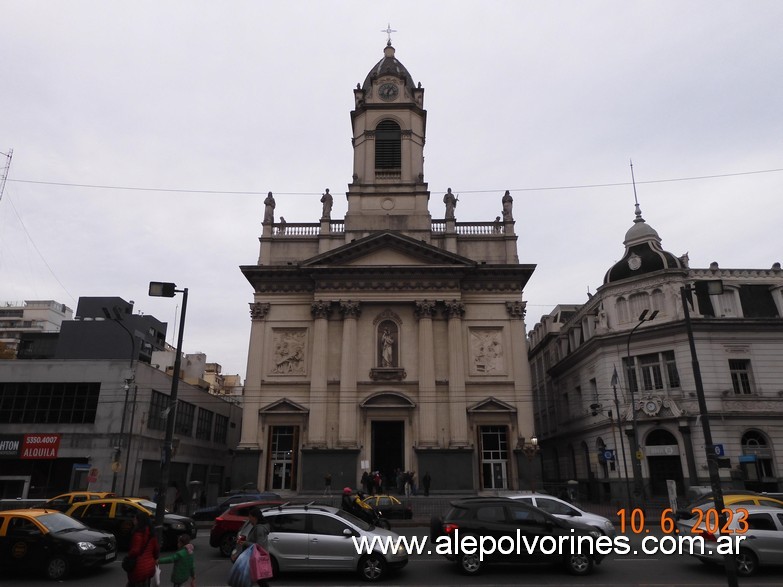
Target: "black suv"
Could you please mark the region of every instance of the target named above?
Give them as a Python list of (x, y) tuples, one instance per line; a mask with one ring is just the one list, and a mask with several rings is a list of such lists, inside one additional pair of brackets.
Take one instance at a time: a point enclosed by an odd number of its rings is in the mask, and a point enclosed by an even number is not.
[[(563, 565), (568, 572), (577, 575), (588, 575), (603, 558), (584, 538), (581, 550), (576, 547), (580, 536), (597, 539), (602, 535), (594, 529), (581, 523), (557, 518), (537, 508), (508, 498), (496, 497), (459, 499), (451, 502), (451, 508), (443, 518), (432, 518), (430, 540), (436, 544), (443, 544), (445, 536), (449, 538), (451, 546), (447, 559), (457, 562), (461, 571), (470, 576), (480, 572), (488, 563), (541, 564), (545, 563)], [(502, 546), (505, 553), (497, 551), (481, 556), (477, 549), (472, 553), (461, 545), (474, 543), (481, 546), (482, 537), (487, 537), (485, 543), (488, 547), (493, 542)], [(559, 544), (560, 537), (573, 537), (563, 542), (562, 553), (551, 547)], [(527, 545), (533, 546), (528, 553)]]

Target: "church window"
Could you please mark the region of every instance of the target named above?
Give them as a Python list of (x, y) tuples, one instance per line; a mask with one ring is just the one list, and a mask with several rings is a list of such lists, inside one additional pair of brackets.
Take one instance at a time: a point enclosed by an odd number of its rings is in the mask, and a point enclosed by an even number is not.
[(399, 125), (395, 122), (386, 120), (381, 122), (376, 128), (375, 139), (375, 166), (376, 170), (389, 171), (401, 169), (401, 131)]

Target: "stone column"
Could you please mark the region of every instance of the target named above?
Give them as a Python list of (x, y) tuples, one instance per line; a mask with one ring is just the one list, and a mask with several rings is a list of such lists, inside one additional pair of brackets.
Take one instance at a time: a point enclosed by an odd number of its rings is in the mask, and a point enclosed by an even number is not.
[(462, 319), (465, 312), (465, 307), (463, 303), (456, 300), (446, 303), (446, 314), (448, 318), (449, 382), (450, 448), (466, 447), (468, 445), (464, 355), (463, 346)]
[(331, 303), (327, 301), (316, 301), (311, 304), (311, 312), (314, 319), (311, 367), (311, 377), (309, 407), (308, 437), (307, 444), (312, 447), (325, 447), (327, 443), (326, 438), (327, 404), (327, 369), (328, 347), (328, 320), (331, 313)]
[(243, 404), (241, 436), (238, 448), (243, 449), (259, 449), (259, 409), (261, 405), (263, 361), (264, 357), (265, 319), (272, 305), (266, 302), (255, 302), (250, 304), (251, 329)]
[(519, 438), (530, 438), (536, 435), (533, 408), (532, 380), (528, 358), (525, 324), (526, 302), (522, 301), (509, 301), (505, 304), (510, 318), (509, 322), (511, 349), (507, 354), (511, 359), (511, 371), (510, 375), (514, 383), (514, 390), (515, 406), (517, 410), (517, 433)]
[(435, 302), (425, 300), (415, 302), (415, 314), (419, 321), (418, 335), (419, 376), (418, 447), (433, 447), (437, 445), (436, 393), (433, 326), (432, 320), (435, 310)]
[(342, 447), (357, 447), (356, 405), (357, 387), (357, 355), (358, 351), (357, 338), (357, 319), (361, 312), (360, 303), (349, 300), (339, 302), (339, 309), (343, 316), (343, 330), (340, 381), (338, 445)]

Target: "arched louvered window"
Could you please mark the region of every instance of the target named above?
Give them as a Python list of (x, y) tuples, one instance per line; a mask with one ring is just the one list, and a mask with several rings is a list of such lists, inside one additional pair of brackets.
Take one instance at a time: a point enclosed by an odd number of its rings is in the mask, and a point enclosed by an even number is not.
[(387, 120), (382, 122), (376, 127), (375, 138), (375, 169), (388, 172), (401, 169), (401, 130), (399, 125), (392, 121)]

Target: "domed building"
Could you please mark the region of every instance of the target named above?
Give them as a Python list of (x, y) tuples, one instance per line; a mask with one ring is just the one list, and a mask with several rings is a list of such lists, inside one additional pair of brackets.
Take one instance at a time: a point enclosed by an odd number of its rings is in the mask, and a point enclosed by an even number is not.
[[(643, 497), (666, 499), (668, 479), (674, 481), (679, 495), (684, 495), (690, 486), (710, 485), (707, 455), (716, 460), (724, 484), (756, 490), (779, 491), (783, 474), (783, 456), (774, 451), (783, 439), (783, 273), (779, 262), (766, 269), (723, 269), (716, 263), (705, 269), (689, 268), (687, 254), (677, 256), (663, 249), (659, 233), (644, 220), (637, 202), (633, 224), (624, 237), (625, 254), (605, 274), (602, 286), (583, 304), (561, 305), (542, 318), (527, 335), (535, 404), (535, 428), (541, 440), (544, 482), (554, 491), (574, 480), (582, 499), (623, 504)], [(710, 450), (706, 450), (685, 310), (687, 306), (713, 440)]]
[(429, 473), (434, 491), (520, 488), (530, 483), (530, 465), (523, 451), (533, 432), (523, 290), (535, 266), (519, 264), (511, 195), (496, 198), (506, 211), (502, 220), (489, 218), (463, 222), (448, 192), (433, 213), (423, 167), (427, 112), (424, 108), (424, 91), (398, 59), (390, 40), (380, 60), (354, 89), (355, 108), (351, 113), (353, 173), (346, 192), (347, 212), (343, 218), (332, 218), (333, 195), (326, 190), (311, 223), (287, 223), (275, 217), (287, 205), (267, 196), (258, 263), (240, 267), (254, 291), (250, 311), (251, 327), (241, 440), (235, 455), (235, 486), (247, 483), (278, 492), (322, 491), (327, 474), (335, 487), (354, 486), (365, 471), (378, 471), (393, 488), (397, 471), (414, 471), (419, 479)]

